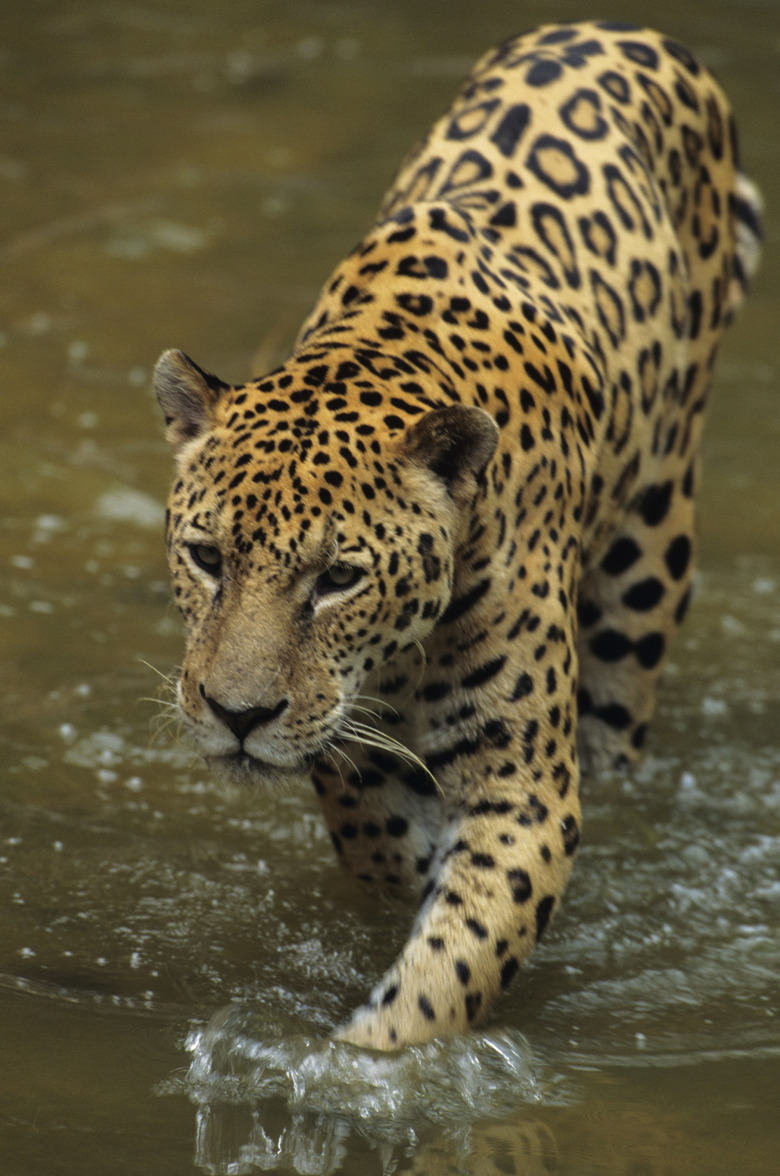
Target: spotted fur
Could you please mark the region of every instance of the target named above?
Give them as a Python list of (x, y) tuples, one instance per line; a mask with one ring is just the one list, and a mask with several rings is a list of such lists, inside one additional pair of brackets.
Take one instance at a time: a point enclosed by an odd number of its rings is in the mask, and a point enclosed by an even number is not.
[(631, 762), (642, 747), (670, 637), (690, 598), (698, 451), (705, 404), (719, 340), (754, 268), (759, 230), (759, 196), (738, 169), (732, 116), (718, 85), (685, 49), (658, 34), (613, 22), (546, 27), (505, 43), (480, 60), (445, 115), (405, 162), (383, 204), (378, 223), (327, 283), (286, 364), (265, 378), (234, 388), (201, 370), (180, 352), (167, 352), (158, 365), (155, 384), (178, 465), (167, 528), (172, 586), (187, 627), (187, 651), (178, 691), (181, 711), (195, 744), (217, 773), (261, 784), (311, 774), (337, 854), (359, 878), (415, 887), (422, 897), (416, 923), (396, 962), (338, 1035), (347, 1041), (386, 1049), (469, 1028), (513, 978), (558, 908), (579, 842), (579, 769)]

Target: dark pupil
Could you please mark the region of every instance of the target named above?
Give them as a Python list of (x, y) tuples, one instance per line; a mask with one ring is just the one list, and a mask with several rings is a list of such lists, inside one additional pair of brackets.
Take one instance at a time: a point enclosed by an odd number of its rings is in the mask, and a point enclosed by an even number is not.
[(219, 550), (213, 546), (205, 545), (194, 545), (191, 549), (196, 563), (204, 570), (210, 572), (214, 572), (219, 569), (221, 562), (221, 558)]
[(328, 575), (331, 581), (338, 586), (345, 586), (352, 582), (355, 576), (355, 569), (342, 565), (335, 565), (329, 571)]

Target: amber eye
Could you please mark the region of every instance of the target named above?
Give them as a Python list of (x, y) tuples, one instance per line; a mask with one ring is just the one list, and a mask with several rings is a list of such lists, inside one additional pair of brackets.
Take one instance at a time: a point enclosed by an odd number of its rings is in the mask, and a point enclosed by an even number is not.
[(220, 578), (222, 567), (222, 558), (219, 549), (214, 546), (205, 544), (189, 544), (188, 548), (191, 559), (198, 568), (215, 578)]
[(317, 594), (320, 596), (344, 590), (354, 585), (363, 576), (363, 570), (344, 563), (336, 562), (329, 569), (318, 577), (316, 585)]

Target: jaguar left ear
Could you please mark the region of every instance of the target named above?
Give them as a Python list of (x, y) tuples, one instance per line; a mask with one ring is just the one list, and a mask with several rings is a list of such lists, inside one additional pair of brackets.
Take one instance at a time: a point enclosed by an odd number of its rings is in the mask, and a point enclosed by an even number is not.
[(429, 412), (412, 426), (406, 435), (404, 447), (407, 457), (430, 470), (444, 481), (450, 490), (469, 473), (478, 481), (495, 453), (499, 436), (498, 426), (490, 415), (478, 407), (456, 404)]
[(164, 414), (167, 428), (167, 439), (176, 455), (188, 441), (195, 439), (211, 427), (213, 410), (223, 391), (227, 390), (230, 386), (200, 368), (181, 351), (168, 349), (161, 357), (154, 370), (153, 385), (158, 401)]

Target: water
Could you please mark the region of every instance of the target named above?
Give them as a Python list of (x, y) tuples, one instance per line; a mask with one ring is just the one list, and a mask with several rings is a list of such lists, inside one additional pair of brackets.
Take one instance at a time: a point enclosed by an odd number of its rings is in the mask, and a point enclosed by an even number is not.
[[(328, 1032), (393, 957), (410, 919), (403, 900), (366, 893), (339, 873), (307, 787), (267, 796), (226, 795), (159, 719), (165, 682), (181, 654), (181, 631), (168, 599), (160, 526), (170, 464), (148, 388), (149, 368), (163, 346), (180, 345), (230, 380), (282, 352), (331, 267), (368, 225), (389, 174), (483, 48), (521, 26), (583, 14), (573, 3), (416, 4), (413, 0), (261, 3), (40, 1), (0, 13), (2, 78), (0, 351), (5, 391), (0, 408), (0, 716), (0, 1174), (324, 1172), (369, 1173), (770, 1173), (777, 1164), (776, 1092), (780, 1081), (780, 736), (780, 487), (777, 342), (778, 292), (778, 12), (774, 2), (655, 4), (651, 19), (700, 51), (720, 75), (739, 113), (744, 158), (768, 197), (768, 243), (755, 291), (722, 352), (708, 432), (696, 602), (673, 652), (645, 765), (630, 779), (608, 776), (587, 783), (585, 842), (562, 910), (530, 965), (481, 1034), (377, 1059), (329, 1042)], [(600, 15), (647, 19), (637, 0), (607, 0)]]

